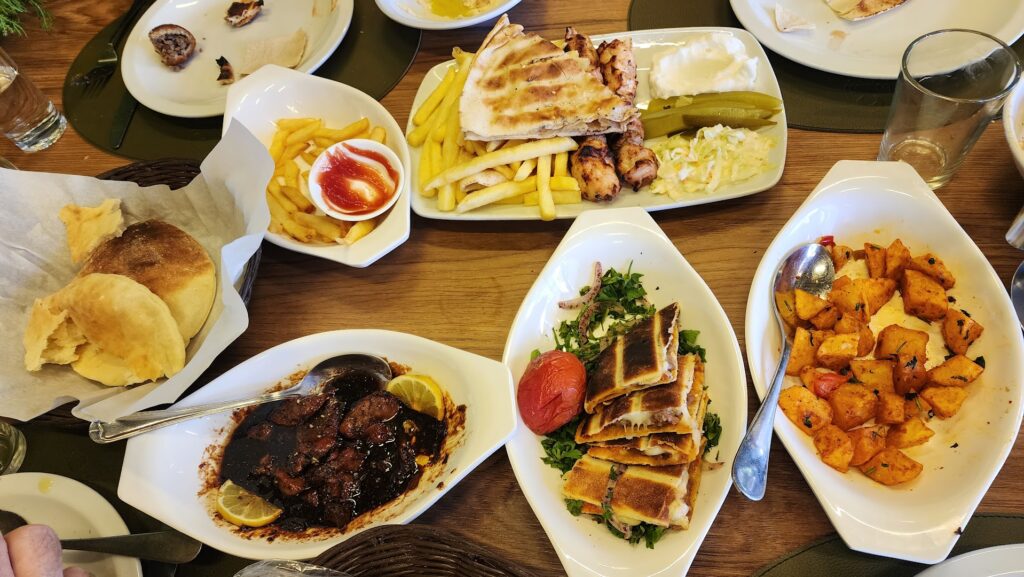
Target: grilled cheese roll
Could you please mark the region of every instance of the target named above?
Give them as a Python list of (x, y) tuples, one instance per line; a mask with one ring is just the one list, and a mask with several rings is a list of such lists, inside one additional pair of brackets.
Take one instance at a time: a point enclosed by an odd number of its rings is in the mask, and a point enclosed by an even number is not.
[[(654, 466), (677, 465), (690, 463), (700, 456), (701, 433), (657, 433), (646, 436), (592, 443), (587, 454), (597, 458), (624, 464)], [(703, 388), (694, 386), (688, 397), (688, 405), (695, 425), (703, 422), (709, 398)]]

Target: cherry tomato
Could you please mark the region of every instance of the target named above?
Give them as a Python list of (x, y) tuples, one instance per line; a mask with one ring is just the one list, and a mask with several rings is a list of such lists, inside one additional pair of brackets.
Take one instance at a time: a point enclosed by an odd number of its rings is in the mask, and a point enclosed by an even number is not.
[(827, 235), (821, 237), (818, 242), (823, 246), (830, 247), (835, 246), (834, 235)]
[(524, 422), (535, 434), (544, 435), (554, 431), (573, 419), (582, 409), (586, 388), (586, 369), (574, 354), (561, 351), (547, 351), (530, 362), (520, 380), (517, 392), (517, 403)]
[(834, 390), (843, 384), (849, 382), (849, 376), (845, 376), (838, 373), (830, 372), (817, 372), (814, 376), (812, 382), (812, 389), (815, 394), (822, 398), (828, 398)]

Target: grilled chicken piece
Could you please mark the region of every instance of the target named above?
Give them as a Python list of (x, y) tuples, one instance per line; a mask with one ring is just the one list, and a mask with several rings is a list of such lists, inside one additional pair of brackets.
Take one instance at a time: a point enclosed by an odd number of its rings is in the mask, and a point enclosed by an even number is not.
[(592, 135), (584, 138), (580, 143), (578, 149), (571, 155), (571, 173), (580, 185), (581, 192), (584, 199), (592, 201), (609, 201), (615, 198), (620, 190), (621, 186), (606, 139), (605, 135)]
[(255, 0), (253, 1), (232, 2), (228, 9), (225, 19), (232, 27), (240, 27), (244, 26), (253, 20), (261, 11), (264, 4), (263, 0)]
[(605, 83), (613, 92), (630, 104), (634, 102), (637, 91), (637, 75), (636, 64), (633, 52), (631, 39), (622, 40), (616, 39), (610, 42), (602, 42), (597, 50), (600, 69)]
[(589, 60), (592, 74), (599, 80), (603, 80), (602, 75), (600, 71), (598, 55), (589, 37), (578, 33), (573, 27), (567, 27), (565, 34), (565, 52), (575, 51), (582, 57)]
[(641, 120), (637, 118), (628, 123), (624, 132), (614, 140), (612, 147), (615, 157), (615, 168), (623, 180), (636, 191), (652, 182), (657, 177), (659, 162), (656, 154), (651, 149), (644, 147), (644, 130)]

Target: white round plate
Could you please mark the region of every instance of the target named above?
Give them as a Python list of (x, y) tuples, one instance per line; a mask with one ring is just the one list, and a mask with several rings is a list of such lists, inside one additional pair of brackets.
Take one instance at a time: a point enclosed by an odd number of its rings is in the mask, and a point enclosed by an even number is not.
[(216, 522), (198, 494), (205, 484), (199, 472), (209, 446), (222, 441), (233, 421), (230, 412), (192, 420), (129, 439), (117, 494), (123, 501), (178, 530), (225, 553), (251, 559), (309, 559), (365, 529), (384, 524), (407, 524), (433, 505), (487, 457), (503, 445), (516, 427), (511, 375), (502, 363), (413, 335), (381, 330), (341, 330), (316, 334), (283, 343), (243, 362), (174, 406), (179, 407), (246, 398), (263, 392), (299, 370), (306, 369), (329, 357), (347, 353), (370, 353), (410, 366), (413, 371), (431, 376), (448, 392), (455, 405), (466, 405), (464, 440), (449, 457), (435, 487), (422, 483), (364, 527), (341, 534), (331, 532), (318, 539), (297, 540), (282, 538), (271, 541), (262, 538), (246, 538)]
[[(1010, 44), (1024, 33), (1024, 4), (1017, 0), (985, 0), (979, 3), (960, 0), (908, 0), (900, 6), (870, 18), (858, 21), (847, 21), (836, 15), (824, 0), (729, 0), (739, 21), (768, 48), (789, 59), (813, 68), (846, 76), (881, 79), (892, 79), (898, 77), (903, 53), (911, 41), (928, 32), (948, 28), (965, 28), (987, 32)], [(781, 32), (775, 27), (774, 14), (776, 3), (816, 25), (815, 29)]]
[[(755, 390), (763, 398), (780, 356), (781, 339), (772, 310), (772, 280), (779, 262), (796, 246), (831, 234), (842, 244), (860, 248), (865, 241), (887, 245), (898, 237), (916, 254), (932, 252), (940, 256), (958, 280), (949, 293), (985, 327), (983, 336), (971, 348), (970, 355), (986, 357), (985, 373), (969, 387), (969, 394), (959, 413), (949, 420), (933, 419), (928, 424), (936, 433), (926, 444), (905, 449), (908, 456), (923, 464), (925, 470), (913, 481), (893, 487), (881, 486), (858, 472), (840, 473), (820, 461), (810, 436), (800, 431), (779, 411), (773, 427), (841, 537), (852, 550), (933, 565), (945, 559), (1004, 463), (1019, 432), (1024, 411), (1024, 339), (1005, 287), (984, 255), (911, 166), (899, 162), (840, 161), (827, 174), (769, 245), (755, 274), (748, 297), (745, 323), (747, 358)], [(929, 368), (943, 359), (934, 355), (928, 361)], [(788, 384), (798, 385), (797, 377), (787, 377)]]
[[(385, 127), (387, 144), (399, 157), (407, 177), (389, 214), (371, 233), (351, 245), (301, 243), (289, 237), (267, 231), (265, 238), (272, 243), (290, 250), (323, 258), (358, 268), (369, 266), (407, 240), (410, 233), (410, 175), (414, 175), (411, 166), (409, 149), (404, 134), (390, 113), (376, 100), (361, 91), (338, 82), (271, 65), (264, 67), (233, 85), (228, 93), (223, 128), (224, 133), (233, 119), (237, 119), (267, 148), (271, 145), (278, 118), (320, 117), (328, 128), (341, 128), (366, 116), (372, 125)], [(263, 199), (264, 190), (252, 191)]]
[[(746, 181), (724, 186), (712, 193), (700, 192), (688, 194), (675, 201), (672, 197), (652, 193), (648, 186), (635, 193), (627, 187), (612, 201), (604, 203), (583, 202), (576, 204), (556, 205), (556, 219), (574, 218), (587, 210), (638, 206), (650, 212), (728, 200), (761, 192), (771, 188), (781, 179), (785, 165), (788, 133), (785, 109), (773, 118), (778, 124), (764, 129), (760, 132), (776, 143), (769, 154), (767, 170)], [(690, 38), (708, 33), (721, 32), (734, 36), (743, 42), (748, 53), (758, 57), (757, 78), (754, 90), (782, 99), (782, 94), (774, 72), (761, 44), (747, 31), (735, 28), (699, 27), (628, 32), (591, 36), (593, 43), (619, 38), (632, 40), (638, 71), (637, 105), (645, 108), (651, 99), (648, 78), (653, 57), (657, 52), (683, 44)], [(411, 186), (413, 211), (426, 218), (450, 220), (540, 220), (539, 210), (535, 206), (491, 205), (464, 213), (439, 211), (436, 206), (436, 198), (427, 198), (418, 193), (419, 184), (415, 179)], [(449, 61), (433, 67), (426, 75), (417, 92), (412, 109), (417, 110), (442, 80), (453, 61)], [(415, 174), (418, 169), (422, 147), (410, 149)], [(406, 131), (412, 131), (412, 113)]]
[(1013, 544), (988, 548), (965, 553), (919, 573), (916, 577), (1024, 577), (1024, 544)]
[(410, 27), (427, 30), (439, 30), (456, 29), (468, 27), (495, 19), (518, 4), (522, 0), (494, 0), (489, 8), (477, 14), (461, 18), (444, 18), (433, 13), (429, 7), (429, 0), (375, 0), (379, 9), (392, 20)]
[(559, 309), (557, 302), (573, 295), (592, 278), (594, 261), (600, 261), (604, 267), (643, 274), (642, 281), (652, 303), (660, 308), (676, 301), (680, 304), (680, 328), (700, 330), (698, 341), (707, 351), (706, 382), (711, 400), (710, 411), (720, 414), (722, 432), (719, 446), (710, 453), (724, 464), (717, 469), (704, 471), (690, 527), (686, 530), (667, 532), (652, 550), (612, 536), (606, 528), (584, 517), (573, 517), (566, 509), (561, 490), (562, 484), (560, 472), (542, 462), (541, 438), (526, 427), (516, 411), (519, 427), (505, 447), (519, 484), (570, 577), (629, 577), (685, 575), (732, 485), (730, 471), (733, 457), (746, 429), (747, 401), (743, 359), (732, 326), (715, 296), (653, 219), (639, 207), (585, 212), (576, 219), (534, 283), (515, 317), (502, 357), (516, 381), (522, 375), (533, 350), (553, 350), (552, 330), (564, 319), (574, 317), (576, 312)]
[[(129, 534), (129, 530), (115, 509), (100, 494), (78, 481), (58, 475), (46, 473), (18, 473), (0, 477), (0, 509), (13, 512), (23, 517), (28, 523), (50, 525), (61, 539), (91, 538), (124, 535)], [(141, 565), (138, 559), (126, 557), (75, 551), (65, 551), (63, 555), (64, 566), (79, 566), (96, 576), (113, 577), (142, 577)]]
[[(236, 79), (248, 42), (293, 34), (302, 27), (308, 35), (306, 50), (296, 70), (307, 73), (314, 71), (335, 51), (347, 32), (352, 19), (354, 0), (266, 0), (261, 14), (245, 27), (233, 28), (223, 19), (230, 1), (208, 0), (157, 0), (139, 19), (125, 43), (121, 60), (121, 71), (126, 88), (141, 104), (163, 114), (188, 118), (217, 116), (224, 113), (225, 100), (229, 87), (218, 83), (219, 67), (214, 60), (222, 55), (236, 67)], [(174, 70), (162, 64), (148, 37), (148, 31), (161, 24), (177, 24), (189, 30), (197, 40), (196, 52), (181, 70)]]

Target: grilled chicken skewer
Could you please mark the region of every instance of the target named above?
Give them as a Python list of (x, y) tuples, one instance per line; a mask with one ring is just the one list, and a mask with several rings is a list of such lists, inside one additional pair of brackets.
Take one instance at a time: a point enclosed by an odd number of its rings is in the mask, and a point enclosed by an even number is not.
[[(636, 118), (628, 123), (623, 133), (612, 141), (612, 148), (615, 158), (615, 168), (623, 180), (636, 191), (649, 184), (656, 178), (659, 166), (656, 154), (644, 146), (644, 130), (640, 119)], [(637, 88), (636, 66), (631, 40), (616, 40), (602, 43), (597, 50), (600, 67), (605, 84), (623, 99), (630, 103), (635, 100)]]
[[(571, 156), (571, 175), (579, 182), (582, 198), (592, 201), (609, 201), (615, 198), (621, 189), (621, 185), (605, 135), (591, 135), (583, 138), (577, 149)], [(570, 26), (566, 31), (566, 51), (575, 51), (583, 58), (589, 60), (592, 74), (599, 78), (603, 77), (599, 65), (598, 54), (589, 38), (577, 32)]]
[(602, 42), (597, 50), (599, 66), (605, 83), (612, 91), (628, 103), (633, 104), (637, 91), (637, 72), (631, 39), (624, 40), (616, 39), (609, 42)]
[(588, 36), (580, 34), (572, 27), (567, 27), (565, 34), (565, 51), (570, 52), (575, 51), (582, 57), (589, 60), (591, 68), (591, 74), (603, 82), (603, 76), (600, 70), (598, 54)]

